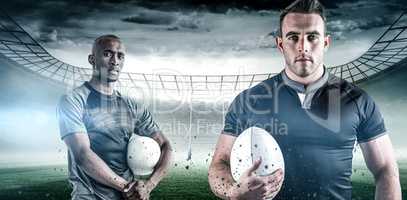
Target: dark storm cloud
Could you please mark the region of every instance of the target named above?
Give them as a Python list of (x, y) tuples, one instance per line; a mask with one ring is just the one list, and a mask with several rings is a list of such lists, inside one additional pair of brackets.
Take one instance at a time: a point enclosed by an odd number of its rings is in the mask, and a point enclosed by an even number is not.
[[(279, 10), (284, 8), (295, 1), (293, 0), (225, 0), (221, 1), (203, 0), (175, 0), (171, 1), (151, 0), (147, 1), (138, 1), (145, 6), (152, 8), (161, 9), (176, 8), (181, 5), (186, 8), (196, 8), (207, 9), (213, 12), (227, 12), (227, 10), (231, 8), (235, 8), (249, 10)], [(334, 1), (330, 0), (320, 0), (321, 3), (328, 8), (338, 8), (338, 5), (345, 2), (355, 2), (355, 0), (338, 0)], [(166, 5), (164, 8), (162, 4)]]
[(369, 19), (357, 19), (331, 20), (327, 22), (327, 26), (328, 32), (332, 35), (337, 39), (345, 39), (344, 34), (352, 32), (356, 33), (374, 28), (382, 27), (386, 27), (393, 23), (395, 19), (393, 15), (391, 16), (373, 17)]
[[(31, 28), (31, 32), (35, 37), (43, 42), (51, 42), (63, 35), (66, 37), (75, 36), (70, 33), (71, 35), (65, 33), (62, 29), (74, 29), (78, 30), (89, 29), (88, 24), (81, 23), (86, 20), (92, 20), (96, 23), (104, 23), (104, 20), (114, 20), (114, 18), (102, 18), (105, 16), (120, 15), (123, 10), (128, 10), (135, 4), (128, 1), (122, 1), (118, 0), (112, 1), (101, 1), (93, 0), (89, 1), (71, 0), (14, 0), (9, 3), (4, 5), (2, 9), (19, 23), (22, 23)], [(94, 19), (96, 15), (99, 19)], [(119, 22), (120, 18), (117, 19)]]
[(133, 16), (122, 19), (123, 21), (142, 24), (162, 25), (169, 25), (175, 21), (176, 20), (175, 16), (171, 13), (164, 12), (158, 11), (151, 12), (142, 11)]
[(13, 18), (19, 23), (27, 24), (31, 30), (31, 34), (37, 39), (43, 42), (55, 42), (60, 34), (59, 28), (68, 28), (77, 29), (82, 28), (78, 22), (88, 16), (95, 9), (89, 4), (78, 4), (73, 1), (62, 1), (40, 0), (36, 1), (28, 0), (16, 0), (6, 4), (5, 4), (3, 9)]
[(18, 17), (22, 16), (29, 17), (34, 20), (35, 19), (39, 19), (43, 21), (44, 25), (53, 26), (57, 26), (74, 27), (78, 26), (71, 19), (80, 19), (87, 16), (91, 12), (93, 7), (92, 4), (77, 4), (72, 1), (60, 1), (42, 0), (34, 1), (30, 0), (26, 1), (22, 0), (14, 0), (4, 6), (5, 11), (12, 16)]
[[(94, 0), (90, 1), (64, 0), (55, 1), (51, 0), (14, 0), (3, 8), (29, 31), (36, 39), (52, 48), (60, 49), (70, 47), (87, 48), (95, 37), (103, 33), (117, 33), (129, 38), (131, 42), (136, 42), (140, 45), (132, 45), (129, 49), (137, 54), (147, 54), (158, 51), (172, 52), (177, 51), (193, 52), (200, 50), (207, 52), (215, 52), (234, 51), (239, 52), (271, 48), (275, 48), (274, 36), (279, 26), (275, 23), (265, 23), (268, 19), (277, 21), (280, 9), (293, 1), (282, 0), (226, 1), (216, 4), (210, 0), (146, 1), (140, 1)], [(321, 1), (327, 7), (328, 31), (337, 39), (345, 39), (349, 33), (356, 33), (373, 28), (386, 26), (390, 24), (404, 4), (396, 0), (390, 0), (383, 2), (378, 0), (364, 1), (341, 0), (339, 1)], [(236, 28), (241, 26), (239, 19), (244, 23), (248, 23), (249, 28)], [(264, 25), (272, 25), (269, 30), (264, 30)], [(220, 12), (222, 13), (211, 13), (211, 11)]]
[(208, 26), (207, 28), (205, 22), (201, 13), (197, 12), (184, 13), (178, 12), (170, 12), (154, 10), (144, 9), (142, 10), (138, 10), (136, 14), (129, 17), (123, 18), (122, 21), (140, 24), (153, 25), (165, 25), (166, 29), (170, 31), (183, 30), (185, 29), (203, 31), (210, 31)]
[[(13, 15), (19, 15), (36, 16), (41, 17), (49, 23), (49, 25), (54, 25), (62, 23), (64, 25), (73, 25), (71, 24), (64, 24), (72, 18), (80, 18), (85, 17), (96, 10), (108, 8), (112, 11), (119, 11), (120, 5), (132, 5), (136, 4), (147, 8), (168, 11), (190, 10), (207, 11), (221, 11), (226, 12), (230, 9), (253, 10), (279, 10), (290, 4), (293, 0), (288, 1), (286, 0), (227, 0), (222, 2), (207, 0), (174, 0), (170, 1), (152, 0), (93, 0), (89, 1), (71, 0), (13, 0), (4, 5), (2, 5), (4, 10)], [(355, 2), (355, 0), (336, 0), (338, 1), (321, 0), (322, 4), (329, 8), (337, 8), (340, 3), (347, 2)]]
[(365, 31), (372, 29), (377, 28), (387, 27), (392, 24), (403, 11), (407, 8), (405, 3), (401, 3), (396, 0), (380, 1), (372, 1), (362, 0), (352, 3), (348, 3), (340, 4), (340, 9), (327, 9), (327, 28), (329, 33), (337, 39), (346, 39), (346, 35), (349, 33), (357, 33)]

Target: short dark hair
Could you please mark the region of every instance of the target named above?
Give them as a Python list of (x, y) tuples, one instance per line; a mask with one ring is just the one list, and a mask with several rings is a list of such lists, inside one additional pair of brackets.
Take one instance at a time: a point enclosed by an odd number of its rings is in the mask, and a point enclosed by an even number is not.
[(314, 14), (316, 14), (320, 15), (323, 20), (325, 25), (326, 19), (325, 14), (325, 10), (322, 4), (317, 0), (296, 0), (287, 7), (283, 9), (280, 15), (280, 24), (278, 34), (281, 38), (282, 34), (282, 24), (284, 19), (287, 14), (292, 13)]
[(95, 53), (97, 47), (101, 45), (106, 41), (108, 40), (110, 41), (114, 40), (112, 41), (117, 41), (121, 43), (121, 39), (117, 36), (112, 34), (106, 34), (108, 35), (104, 35), (100, 36), (97, 38), (95, 40), (92, 47), (92, 53)]

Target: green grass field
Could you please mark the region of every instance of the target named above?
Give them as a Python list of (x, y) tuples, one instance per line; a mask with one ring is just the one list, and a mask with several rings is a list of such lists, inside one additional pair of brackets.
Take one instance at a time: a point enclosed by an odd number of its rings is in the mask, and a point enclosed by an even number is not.
[[(69, 199), (71, 190), (66, 180), (67, 174), (67, 170), (65, 166), (45, 166), (47, 167), (5, 168), (0, 170), (0, 200), (62, 200)], [(207, 179), (207, 171), (202, 168), (197, 168), (191, 167), (187, 169), (183, 166), (177, 166), (170, 173), (152, 193), (152, 199), (159, 199), (190, 200), (217, 199), (210, 191)], [(374, 199), (374, 190), (373, 179), (367, 169), (361, 167), (355, 169), (352, 177), (353, 183), (353, 199), (364, 200), (369, 200)], [(400, 173), (403, 192), (403, 199), (407, 199), (407, 163), (400, 165)]]

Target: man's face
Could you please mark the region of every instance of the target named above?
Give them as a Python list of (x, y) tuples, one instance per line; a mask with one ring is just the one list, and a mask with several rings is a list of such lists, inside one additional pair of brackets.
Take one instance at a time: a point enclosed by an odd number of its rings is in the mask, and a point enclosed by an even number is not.
[(319, 67), (323, 67), (323, 60), (324, 50), (328, 48), (329, 44), (329, 36), (325, 36), (324, 23), (322, 17), (317, 14), (289, 13), (285, 17), (282, 23), (282, 36), (277, 38), (277, 46), (284, 56), (286, 66), (286, 70), (289, 70), (300, 77), (306, 77), (316, 72)]
[(115, 40), (104, 40), (101, 44), (97, 46), (94, 53), (89, 56), (89, 61), (93, 66), (95, 76), (96, 74), (101, 81), (114, 82), (118, 80), (121, 71), (123, 67), (125, 55), (125, 50), (123, 45), (119, 41)]

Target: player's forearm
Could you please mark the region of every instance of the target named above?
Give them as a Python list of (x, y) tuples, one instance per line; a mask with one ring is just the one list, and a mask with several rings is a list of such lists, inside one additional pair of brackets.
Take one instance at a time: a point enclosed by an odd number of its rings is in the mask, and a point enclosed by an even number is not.
[(123, 178), (118, 175), (112, 170), (109, 167), (99, 156), (90, 149), (87, 150), (83, 150), (80, 154), (79, 158), (75, 160), (77, 160), (78, 164), (87, 174), (98, 182), (113, 188), (121, 192), (128, 182)]
[(401, 200), (401, 188), (399, 179), (399, 175), (397, 167), (392, 167), (394, 168), (386, 168), (379, 171), (375, 176), (376, 186), (375, 199), (378, 200)]
[(210, 187), (214, 194), (218, 197), (222, 199), (231, 199), (231, 191), (233, 187), (238, 187), (238, 185), (233, 179), (233, 178), (230, 173), (230, 169), (229, 165), (225, 162), (224, 161), (220, 161), (216, 163), (212, 163), (209, 169), (208, 176)]
[(153, 173), (150, 178), (149, 177), (148, 183), (152, 185), (153, 189), (156, 186), (167, 173), (170, 166), (172, 153), (172, 148), (169, 142), (168, 141), (164, 143), (163, 143), (161, 147), (161, 154), (160, 159), (158, 163), (156, 168), (155, 168)]

